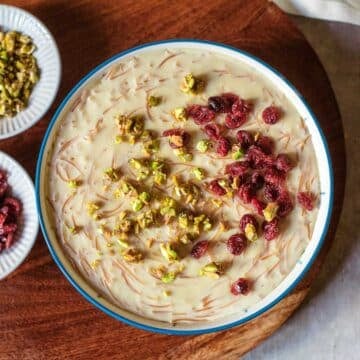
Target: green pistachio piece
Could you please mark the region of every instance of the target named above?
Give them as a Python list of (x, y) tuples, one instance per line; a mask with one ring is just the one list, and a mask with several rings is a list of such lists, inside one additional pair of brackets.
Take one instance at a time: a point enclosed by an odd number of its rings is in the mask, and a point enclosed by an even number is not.
[(138, 199), (139, 199), (145, 204), (149, 204), (151, 197), (151, 195), (147, 192), (141, 192), (138, 197)]
[(176, 273), (174, 272), (169, 272), (165, 274), (161, 277), (161, 281), (164, 283), (170, 283), (174, 281), (176, 277)]
[(205, 175), (205, 171), (202, 169), (198, 167), (192, 169), (192, 172), (196, 179), (200, 180), (200, 181), (204, 179)]
[(178, 255), (176, 251), (172, 248), (170, 243), (162, 244), (164, 243), (160, 244), (160, 251), (163, 257), (170, 262), (173, 262), (178, 260)]
[(256, 229), (254, 225), (250, 223), (248, 223), (245, 227), (244, 232), (246, 237), (249, 241), (253, 241), (257, 240), (257, 233)]
[(278, 208), (278, 205), (274, 202), (269, 202), (266, 207), (263, 211), (263, 213), (265, 220), (269, 222), (273, 220), (276, 216)]
[(211, 262), (206, 265), (199, 271), (199, 275), (203, 276), (207, 276), (215, 279), (219, 278), (219, 276), (223, 273), (223, 269), (222, 264), (215, 262)]
[(134, 200), (133, 200), (131, 204), (133, 211), (139, 211), (143, 208), (144, 204), (144, 202), (140, 199), (136, 199)]
[(201, 93), (204, 89), (205, 85), (205, 83), (202, 79), (198, 78), (197, 78), (192, 74), (190, 73), (185, 76), (181, 85), (181, 90), (186, 93), (194, 95)]
[(139, 262), (143, 259), (143, 255), (140, 251), (140, 250), (134, 248), (130, 248), (122, 252), (123, 259), (128, 262), (133, 263), (137, 263)]
[(201, 140), (197, 143), (196, 148), (197, 150), (202, 153), (206, 153), (209, 149), (211, 145), (211, 143), (207, 140)]
[(187, 119), (186, 109), (182, 107), (178, 107), (174, 109), (172, 113), (174, 117), (177, 121), (186, 121)]
[(149, 155), (153, 154), (159, 151), (160, 149), (160, 141), (157, 139), (153, 139), (155, 140), (149, 140), (145, 142), (143, 142), (143, 145), (145, 153)]
[(162, 98), (160, 97), (152, 96), (152, 95), (147, 98), (147, 103), (149, 107), (154, 107), (158, 106), (161, 102)]
[(114, 182), (118, 181), (119, 179), (119, 177), (118, 170), (111, 167), (104, 170), (104, 175), (110, 180)]
[(232, 157), (234, 160), (238, 160), (241, 159), (244, 155), (244, 154), (241, 149), (236, 150), (232, 155)]

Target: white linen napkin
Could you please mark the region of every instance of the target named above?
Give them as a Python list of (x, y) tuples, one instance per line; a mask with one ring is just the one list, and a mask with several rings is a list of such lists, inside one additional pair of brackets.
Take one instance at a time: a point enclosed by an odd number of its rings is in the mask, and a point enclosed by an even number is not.
[(316, 18), (350, 23), (360, 25), (360, 0), (273, 0), (280, 8), (286, 12), (297, 15)]

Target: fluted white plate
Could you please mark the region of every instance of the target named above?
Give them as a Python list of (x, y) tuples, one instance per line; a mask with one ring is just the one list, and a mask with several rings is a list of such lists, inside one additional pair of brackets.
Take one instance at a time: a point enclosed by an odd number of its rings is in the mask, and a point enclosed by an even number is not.
[(54, 39), (49, 31), (42, 22), (29, 13), (21, 9), (12, 6), (0, 5), (0, 30), (5, 31), (14, 30), (29, 35), (32, 39), (37, 48), (34, 53), (40, 70), (40, 81), (35, 85), (30, 98), (28, 107), (19, 113), (15, 117), (0, 119), (0, 139), (7, 138), (19, 134), (34, 125), (47, 111), (54, 100), (57, 93), (60, 82), (61, 72), (61, 63), (58, 49)]
[(14, 242), (11, 248), (0, 253), (0, 280), (4, 278), (17, 268), (24, 260), (33, 246), (38, 232), (38, 219), (35, 201), (35, 195), (33, 182), (22, 166), (9, 156), (1, 151), (0, 154), (0, 169), (5, 170), (8, 176), (8, 180), (11, 190), (11, 195), (19, 199), (22, 204), (22, 210), (18, 225), (18, 229), (16, 233)]

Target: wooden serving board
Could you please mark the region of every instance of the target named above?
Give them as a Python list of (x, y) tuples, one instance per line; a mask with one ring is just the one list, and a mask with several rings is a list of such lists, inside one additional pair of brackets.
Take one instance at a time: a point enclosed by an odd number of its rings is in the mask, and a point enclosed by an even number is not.
[(79, 79), (94, 67), (108, 57), (129, 47), (153, 40), (172, 38), (198, 38), (223, 42), (248, 51), (262, 58), (283, 73), (300, 91), (311, 105), (322, 125), (330, 146), (335, 176), (335, 205), (331, 224), (325, 245), (311, 270), (295, 291), (262, 316), (242, 326), (220, 333), (190, 337), (158, 335), (142, 331), (120, 323), (96, 309), (80, 296), (65, 279), (53, 261), (40, 234), (34, 248), (26, 261), (16, 272), (0, 283), (0, 359), (220, 359), (237, 359), (270, 335), (287, 319), (303, 300), (317, 274), (331, 243), (341, 210), (345, 178), (345, 157), (342, 124), (334, 95), (325, 72), (314, 52), (304, 37), (285, 14), (270, 2), (263, 0), (236, 1), (216, 0), (149, 1), (145, 0), (104, 1), (78, 0), (69, 1), (51, 0), (7, 0), (3, 2), (24, 8), (38, 17), (47, 25), (57, 41), (61, 53), (63, 68), (62, 84), (57, 99), (48, 114), (35, 126), (23, 134), (0, 142), (0, 149), (15, 157), (33, 176), (40, 144), (49, 121), (60, 101)]

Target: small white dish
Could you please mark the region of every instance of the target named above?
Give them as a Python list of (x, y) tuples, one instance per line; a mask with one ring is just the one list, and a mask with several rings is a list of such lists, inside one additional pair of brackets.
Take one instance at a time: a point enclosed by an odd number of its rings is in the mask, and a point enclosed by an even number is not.
[(39, 81), (35, 86), (30, 97), (29, 104), (27, 108), (20, 112), (14, 117), (0, 119), (0, 139), (3, 139), (14, 136), (26, 130), (32, 126), (43, 117), (53, 102), (57, 93), (59, 87), (61, 75), (61, 63), (58, 49), (54, 39), (49, 31), (42, 22), (29, 13), (21, 9), (12, 6), (4, 5), (0, 5), (0, 30), (3, 31), (15, 30), (30, 36), (37, 48), (34, 54), (37, 60), (40, 71), (40, 77)]
[(10, 248), (0, 253), (0, 280), (3, 279), (16, 269), (25, 259), (33, 246), (37, 236), (39, 226), (35, 200), (35, 194), (33, 182), (27, 173), (19, 163), (5, 153), (0, 152), (0, 169), (5, 171), (7, 174), (12, 196), (19, 199), (22, 205), (22, 209), (14, 242)]

